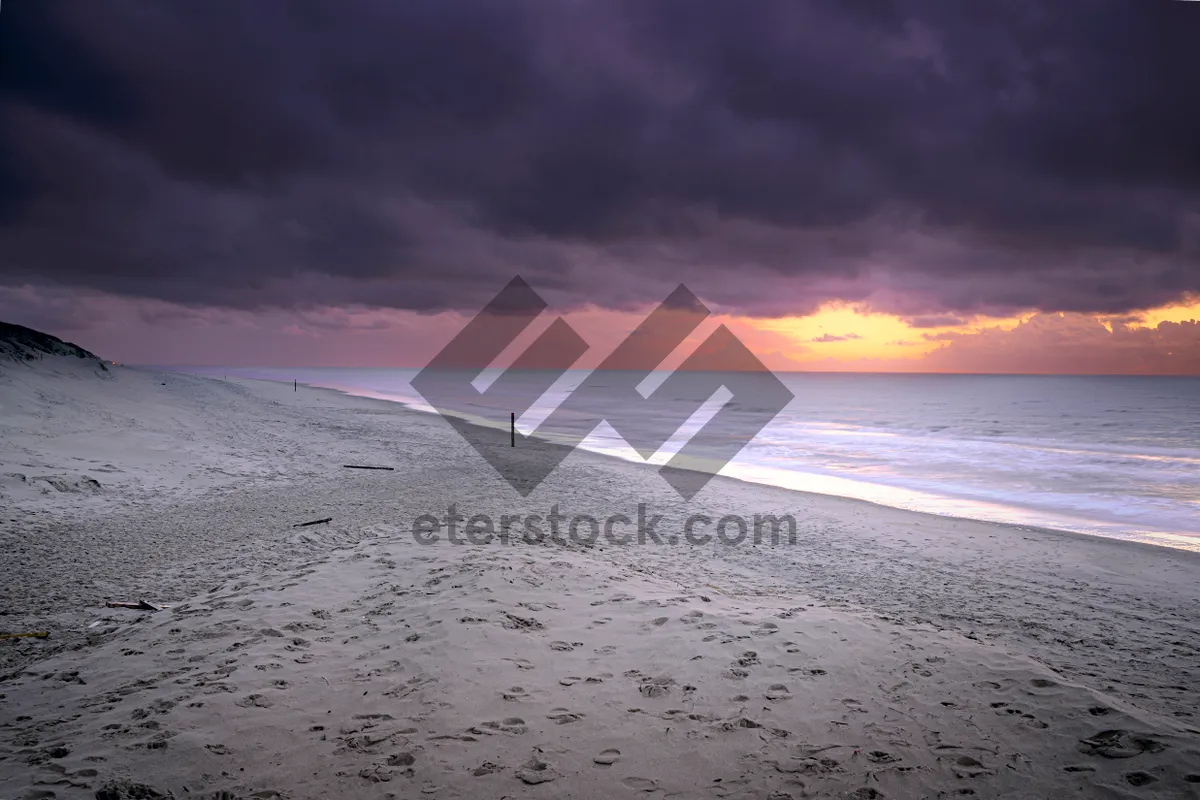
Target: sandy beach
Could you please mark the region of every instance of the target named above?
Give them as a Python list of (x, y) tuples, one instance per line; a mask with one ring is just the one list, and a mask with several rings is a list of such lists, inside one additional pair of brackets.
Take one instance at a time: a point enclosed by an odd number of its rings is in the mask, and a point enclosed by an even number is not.
[[(67, 358), (0, 366), (0, 632), (50, 631), (50, 637), (0, 640), (0, 797), (7, 798), (537, 798), (1053, 798), (1196, 797), (1200, 790), (1200, 555), (1127, 542), (917, 514), (856, 501), (716, 479), (687, 504), (651, 469), (578, 451), (523, 499), (439, 418), (384, 401), (299, 386), (113, 368), (105, 375)], [(793, 516), (796, 541), (691, 544), (680, 534), (697, 513), (712, 519)], [(554, 509), (566, 519), (626, 517), (630, 542), (499, 533), (502, 518), (546, 520)], [(455, 514), (495, 521), (492, 541), (470, 541), (437, 526), (435, 542), (414, 535), (415, 521)], [(652, 537), (637, 542), (638, 515), (659, 518)], [(152, 612), (105, 605), (142, 600), (168, 607)], [(346, 464), (388, 466), (392, 471), (345, 469)]]

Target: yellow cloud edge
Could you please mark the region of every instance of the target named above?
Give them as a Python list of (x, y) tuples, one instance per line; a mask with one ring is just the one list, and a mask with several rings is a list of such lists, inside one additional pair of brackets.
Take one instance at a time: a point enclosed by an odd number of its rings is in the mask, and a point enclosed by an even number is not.
[[(947, 344), (946, 335), (966, 336), (991, 329), (1010, 330), (1036, 316), (1034, 311), (1005, 318), (973, 316), (962, 324), (917, 328), (898, 315), (872, 311), (860, 305), (829, 302), (813, 315), (742, 321), (749, 328), (782, 336), (794, 346), (780, 350), (781, 355), (798, 363), (845, 362), (868, 360), (904, 360), (917, 361)], [(1188, 301), (1120, 316), (1082, 315), (1097, 320), (1111, 331), (1114, 325), (1125, 325), (1132, 328), (1153, 328), (1164, 322), (1182, 322), (1200, 319), (1200, 296)], [(820, 341), (827, 336), (837, 340)]]

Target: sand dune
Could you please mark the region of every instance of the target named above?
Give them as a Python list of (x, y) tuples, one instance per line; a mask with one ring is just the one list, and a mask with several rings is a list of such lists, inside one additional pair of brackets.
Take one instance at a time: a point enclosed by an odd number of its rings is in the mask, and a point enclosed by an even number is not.
[[(578, 452), (527, 499), (521, 499), (437, 419), (327, 391), (114, 369), (106, 380), (23, 368), (0, 373), (0, 540), (7, 555), (0, 578), (0, 628), (52, 630), (50, 639), (0, 642), (9, 674), (0, 684), (0, 797), (507, 797), (648, 798), (1193, 797), (1200, 783), (1196, 674), (1200, 674), (1195, 555), (1112, 541), (925, 516), (719, 479), (686, 505), (651, 470)], [(793, 514), (799, 522), (795, 545), (586, 544), (512, 538), (485, 544), (418, 543), (411, 528), (420, 514), (443, 515), (452, 502), (466, 517), (540, 514), (637, 515), (639, 502), (661, 517), (659, 531), (678, 531), (690, 514)], [(156, 613), (105, 608), (104, 601), (143, 598), (172, 606)], [(389, 464), (396, 472), (345, 471), (343, 463)], [(327, 517), (331, 523), (296, 529), (298, 523)]]

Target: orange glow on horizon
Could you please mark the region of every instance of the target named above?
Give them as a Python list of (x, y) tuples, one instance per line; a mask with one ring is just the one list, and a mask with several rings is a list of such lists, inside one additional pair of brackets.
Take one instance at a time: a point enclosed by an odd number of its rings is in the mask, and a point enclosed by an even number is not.
[(963, 324), (916, 328), (900, 316), (870, 310), (845, 304), (828, 304), (815, 314), (804, 317), (793, 317), (769, 320), (745, 319), (743, 325), (782, 335), (795, 342), (796, 349), (782, 354), (800, 363), (822, 363), (827, 365), (830, 360), (851, 365), (864, 360), (897, 360), (918, 362), (929, 354), (945, 346), (948, 336), (974, 334), (989, 328), (1008, 330), (1029, 319), (1032, 314), (1008, 318), (970, 318)]
[[(1186, 331), (1168, 332), (1170, 341), (1159, 335), (1158, 326), (1200, 319), (1199, 300), (1113, 317), (1083, 314), (1030, 312), (1003, 318), (976, 316), (957, 320), (946, 314), (948, 324), (921, 327), (898, 315), (873, 311), (865, 305), (833, 302), (811, 315), (770, 319), (728, 315), (710, 316), (660, 368), (675, 369), (720, 323), (725, 325), (773, 371), (937, 372), (948, 373), (1005, 372), (1063, 373), (1090, 372), (1200, 373), (1200, 340)], [(621, 312), (590, 308), (562, 314), (591, 347), (575, 366), (581, 369), (592, 368), (639, 324), (649, 310)], [(1174, 360), (1165, 363), (1158, 356), (1169, 356)], [(930, 317), (925, 324), (939, 322)]]

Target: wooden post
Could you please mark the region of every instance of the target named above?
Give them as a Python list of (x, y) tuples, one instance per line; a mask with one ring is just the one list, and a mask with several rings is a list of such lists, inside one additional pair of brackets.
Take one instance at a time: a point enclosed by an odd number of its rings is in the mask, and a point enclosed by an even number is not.
[(510, 446), (515, 448), (515, 412), (510, 412)]
[(294, 381), (294, 392), (298, 391), (298, 382), (295, 378)]

